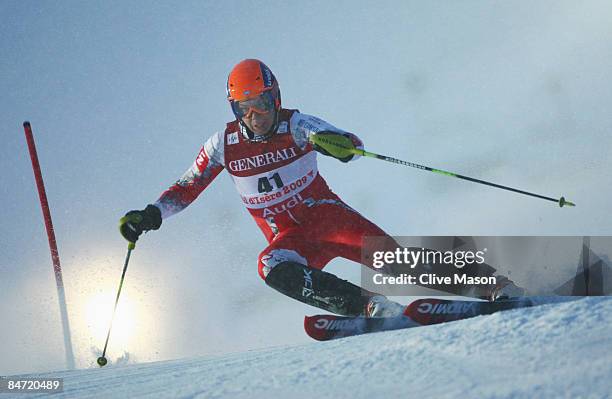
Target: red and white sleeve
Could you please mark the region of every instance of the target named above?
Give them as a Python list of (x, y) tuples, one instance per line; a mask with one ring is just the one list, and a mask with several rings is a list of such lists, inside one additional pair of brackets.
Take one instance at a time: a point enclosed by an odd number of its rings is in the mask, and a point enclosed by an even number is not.
[(217, 154), (207, 154), (207, 147), (210, 151), (211, 147), (208, 142), (201, 149), (196, 159), (192, 165), (183, 175), (180, 179), (162, 194), (155, 204), (161, 210), (162, 220), (183, 210), (197, 198), (210, 184), (224, 168), (223, 164), (219, 162)]
[[(338, 128), (326, 121), (314, 116), (297, 112), (295, 112), (292, 116), (290, 121), (291, 131), (297, 145), (304, 149), (309, 140), (310, 136), (322, 131), (327, 131), (339, 134), (350, 138), (357, 149), (364, 149), (362, 140), (356, 135)], [(361, 157), (356, 154), (350, 159), (353, 161)]]

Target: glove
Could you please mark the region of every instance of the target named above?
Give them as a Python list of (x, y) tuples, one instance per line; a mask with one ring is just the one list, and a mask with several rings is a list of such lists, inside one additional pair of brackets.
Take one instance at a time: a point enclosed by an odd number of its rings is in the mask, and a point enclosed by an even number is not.
[(155, 205), (148, 205), (144, 210), (137, 210), (129, 211), (125, 216), (120, 219), (120, 224), (119, 228), (120, 232), (125, 239), (131, 243), (135, 243), (141, 234), (146, 231), (159, 229), (162, 223), (161, 212)]
[(355, 154), (356, 147), (350, 137), (345, 136), (341, 133), (328, 131), (321, 131), (310, 136), (310, 140), (313, 145), (314, 149), (324, 155), (336, 158), (345, 163), (351, 160)]

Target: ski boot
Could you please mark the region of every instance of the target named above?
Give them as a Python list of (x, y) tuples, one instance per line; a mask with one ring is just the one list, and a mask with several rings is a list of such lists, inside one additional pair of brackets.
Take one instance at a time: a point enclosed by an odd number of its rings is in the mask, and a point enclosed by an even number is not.
[(520, 297), (524, 296), (526, 291), (522, 288), (517, 286), (512, 280), (505, 276), (500, 275), (496, 276), (497, 284), (491, 287), (490, 292), (487, 298), (490, 301), (495, 301), (504, 300), (512, 298)]
[(369, 318), (372, 317), (396, 317), (402, 315), (406, 307), (398, 303), (392, 301), (382, 295), (376, 295), (369, 298), (365, 311), (365, 316)]

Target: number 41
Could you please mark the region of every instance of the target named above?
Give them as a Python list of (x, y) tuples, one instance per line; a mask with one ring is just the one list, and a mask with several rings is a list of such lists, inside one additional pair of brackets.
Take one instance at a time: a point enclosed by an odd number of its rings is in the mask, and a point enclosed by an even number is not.
[(263, 177), (258, 180), (258, 193), (266, 193), (271, 191), (274, 189), (271, 183), (273, 179), (276, 186), (276, 190), (284, 186), (284, 185), (280, 176), (277, 172), (270, 177), (272, 178)]

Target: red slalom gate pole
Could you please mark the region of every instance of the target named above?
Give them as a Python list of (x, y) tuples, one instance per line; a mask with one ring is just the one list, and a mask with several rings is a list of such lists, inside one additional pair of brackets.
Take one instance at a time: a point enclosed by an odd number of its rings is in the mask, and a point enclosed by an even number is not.
[(49, 244), (53, 266), (57, 289), (62, 323), (63, 328), (67, 367), (74, 370), (75, 365), (72, 347), (68, 315), (64, 288), (58, 250), (53, 226), (45, 189), (31, 126), (29, 122), (25, 121), (23, 125), (37, 187)]

